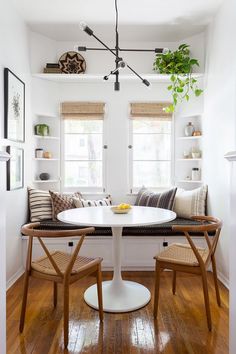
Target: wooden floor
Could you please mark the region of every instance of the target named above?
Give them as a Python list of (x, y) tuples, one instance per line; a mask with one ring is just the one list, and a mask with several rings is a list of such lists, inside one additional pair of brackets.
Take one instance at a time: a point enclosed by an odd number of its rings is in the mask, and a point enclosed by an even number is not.
[[(209, 274), (209, 286), (213, 326), (213, 331), (208, 333), (200, 277), (185, 274), (177, 276), (177, 294), (173, 296), (171, 290), (171, 272), (163, 272), (161, 279), (159, 314), (157, 321), (153, 320), (152, 312), (153, 308), (153, 300), (144, 308), (130, 313), (120, 314), (113, 314), (105, 313), (104, 324), (100, 325), (97, 312), (86, 305), (83, 300), (83, 294), (86, 288), (95, 282), (93, 276), (71, 285), (70, 312), (70, 333), (68, 350), (63, 350), (62, 317), (62, 307), (60, 294), (58, 308), (54, 310), (52, 300), (52, 283), (31, 278), (24, 335), (19, 335), (18, 329), (23, 279), (19, 279), (15, 285), (8, 291), (7, 298), (7, 354), (22, 353), (46, 354), (75, 353), (101, 353), (122, 354), (151, 353), (182, 354), (186, 353), (207, 354), (221, 354), (228, 353), (228, 292), (224, 286), (220, 286), (222, 301), (222, 308), (217, 307), (211, 274)], [(137, 281), (148, 287), (153, 294), (153, 272), (125, 272), (124, 278)], [(103, 279), (111, 279), (111, 273), (103, 273)]]

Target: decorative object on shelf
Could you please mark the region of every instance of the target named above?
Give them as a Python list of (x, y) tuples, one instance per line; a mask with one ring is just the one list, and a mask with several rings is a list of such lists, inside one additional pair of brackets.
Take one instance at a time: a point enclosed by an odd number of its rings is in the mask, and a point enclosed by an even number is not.
[(42, 180), (49, 180), (50, 178), (50, 174), (48, 173), (44, 173), (46, 172), (42, 173), (39, 175), (39, 179)]
[(85, 72), (86, 68), (86, 64), (85, 60), (82, 55), (79, 54), (79, 53), (72, 51), (70, 51), (65, 53), (60, 57), (59, 62), (59, 67), (62, 73), (71, 74), (80, 74)]
[(60, 68), (44, 68), (43, 73), (57, 74), (61, 74), (62, 72)]
[(115, 92), (120, 90), (119, 74), (119, 70), (126, 67), (128, 69), (142, 81), (146, 86), (150, 86), (150, 82), (137, 73), (134, 69), (127, 64), (120, 55), (120, 51), (143, 52), (154, 52), (158, 54), (168, 51), (168, 49), (156, 48), (154, 50), (144, 49), (120, 49), (119, 41), (118, 22), (118, 11), (117, 0), (114, 0), (115, 4), (115, 11), (116, 15), (115, 28), (116, 35), (115, 42), (115, 47), (116, 48), (112, 49), (96, 36), (91, 28), (87, 26), (87, 24), (83, 22), (79, 23), (83, 31), (97, 40), (104, 48), (96, 48), (78, 47), (78, 51), (95, 50), (107, 50), (115, 56), (115, 69), (110, 72), (109, 74), (104, 76), (103, 80), (108, 80), (110, 75), (115, 75), (115, 79), (114, 88)]
[(201, 136), (202, 134), (200, 130), (196, 130), (193, 132), (193, 136)]
[(195, 128), (193, 124), (191, 123), (193, 122), (189, 122), (185, 127), (184, 132), (186, 137), (192, 136), (195, 130)]
[(4, 133), (4, 137), (7, 139), (19, 142), (25, 142), (25, 86), (24, 82), (20, 79), (12, 72), (8, 68), (4, 68), (4, 118), (5, 122)]
[(192, 168), (192, 181), (199, 181), (201, 180), (201, 176), (200, 169), (198, 168)]
[(52, 153), (48, 151), (44, 151), (43, 154), (43, 158), (50, 159), (52, 158)]
[(44, 150), (40, 148), (36, 148), (38, 149), (35, 149), (35, 158), (43, 158), (43, 152)]
[(191, 152), (191, 157), (194, 158), (201, 158), (201, 150), (200, 149), (196, 147), (192, 147)]
[(190, 154), (188, 150), (187, 152), (186, 149), (183, 153), (183, 158), (187, 159), (190, 158)]
[(191, 177), (187, 175), (185, 179), (187, 181), (191, 181)]
[(46, 124), (38, 124), (36, 125), (35, 126), (35, 134), (37, 135), (44, 136), (48, 136), (49, 134), (49, 126)]
[(168, 51), (161, 54), (157, 55), (153, 65), (155, 71), (161, 74), (171, 74), (171, 84), (166, 88), (171, 92), (173, 100), (172, 104), (164, 109), (168, 112), (174, 112), (177, 104), (184, 100), (189, 101), (190, 95), (191, 90), (197, 98), (199, 96), (202, 94), (203, 90), (198, 88), (197, 83), (197, 79), (192, 77), (192, 73), (194, 65), (199, 66), (198, 60), (190, 57), (189, 45), (185, 44), (181, 44), (176, 51)]
[(24, 187), (24, 150), (21, 148), (11, 146), (7, 146), (6, 151), (10, 154), (11, 158), (11, 159), (7, 161), (7, 189), (8, 191), (13, 190), (20, 189)]
[(45, 68), (44, 69), (44, 73), (54, 73), (59, 74), (57, 73), (62, 73), (61, 69), (60, 68), (59, 63), (47, 63)]

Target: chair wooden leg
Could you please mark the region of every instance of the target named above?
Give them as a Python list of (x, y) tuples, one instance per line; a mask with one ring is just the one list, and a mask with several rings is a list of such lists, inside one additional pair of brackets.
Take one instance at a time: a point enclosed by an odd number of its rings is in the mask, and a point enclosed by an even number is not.
[(156, 261), (155, 276), (155, 284), (154, 301), (154, 314), (153, 312), (154, 318), (157, 318), (158, 309), (159, 297), (159, 293), (160, 277), (160, 266), (158, 262), (159, 261)]
[(55, 308), (57, 306), (57, 302), (58, 294), (57, 282), (53, 282), (53, 303)]
[(23, 295), (21, 311), (20, 320), (20, 324), (19, 329), (20, 333), (22, 333), (24, 328), (25, 317), (27, 301), (28, 290), (29, 282), (29, 271), (27, 270), (25, 271), (24, 282)]
[(64, 310), (64, 346), (66, 349), (68, 345), (69, 335), (68, 330), (69, 332), (69, 286), (68, 282), (64, 282), (63, 284), (64, 290)]
[(212, 328), (211, 315), (210, 310), (209, 295), (208, 290), (207, 277), (206, 270), (204, 269), (202, 269), (202, 279), (203, 289), (205, 305), (207, 319), (208, 327), (208, 328), (210, 332)]
[(221, 305), (221, 301), (219, 289), (218, 282), (217, 271), (215, 259), (214, 255), (211, 257), (212, 263), (213, 276), (214, 282), (216, 295), (217, 301), (218, 306), (220, 307)]
[(102, 290), (102, 277), (101, 268), (101, 264), (98, 265), (97, 274), (97, 289), (98, 299), (99, 311), (99, 315), (100, 321), (103, 321), (103, 307)]
[(176, 292), (176, 272), (177, 271), (173, 270), (173, 273), (172, 278), (173, 276), (172, 281), (172, 292), (174, 296)]

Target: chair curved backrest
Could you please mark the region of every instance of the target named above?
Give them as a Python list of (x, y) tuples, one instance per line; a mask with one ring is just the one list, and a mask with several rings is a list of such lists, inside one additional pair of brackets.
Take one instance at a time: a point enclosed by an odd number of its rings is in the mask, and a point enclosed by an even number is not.
[[(196, 221), (200, 221), (202, 223), (199, 225), (173, 225), (172, 230), (175, 231), (182, 232), (186, 237), (201, 267), (204, 264), (207, 267), (215, 253), (220, 234), (222, 226), (222, 221), (218, 218), (210, 216), (192, 216), (191, 219)], [(190, 234), (192, 232), (204, 235), (207, 245), (208, 249), (208, 255), (204, 262), (197, 249), (192, 239)], [(211, 233), (211, 235), (208, 234)]]
[[(38, 240), (58, 276), (62, 278), (69, 277), (77, 256), (82, 245), (85, 235), (86, 235), (95, 231), (94, 227), (82, 228), (84, 229), (64, 230), (46, 230), (36, 229), (41, 225), (38, 221), (37, 223), (30, 223), (23, 226), (21, 230), (22, 234), (29, 236), (28, 253), (27, 258), (27, 262), (26, 267), (29, 272), (31, 268), (32, 256), (33, 238), (36, 237)], [(64, 274), (62, 273), (42, 239), (43, 238), (47, 238), (70, 237), (75, 237), (80, 235), (80, 239), (76, 246), (76, 247), (71, 257)]]

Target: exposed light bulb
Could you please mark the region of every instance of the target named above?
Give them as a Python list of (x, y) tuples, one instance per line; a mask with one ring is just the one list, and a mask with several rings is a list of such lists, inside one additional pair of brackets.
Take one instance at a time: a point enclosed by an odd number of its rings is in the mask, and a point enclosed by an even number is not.
[(162, 53), (165, 54), (166, 54), (170, 51), (169, 50), (168, 48), (163, 48), (163, 49)]
[(83, 21), (81, 21), (79, 25), (82, 30), (84, 31), (87, 26), (87, 24)]

